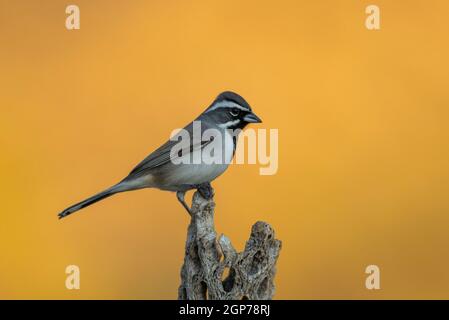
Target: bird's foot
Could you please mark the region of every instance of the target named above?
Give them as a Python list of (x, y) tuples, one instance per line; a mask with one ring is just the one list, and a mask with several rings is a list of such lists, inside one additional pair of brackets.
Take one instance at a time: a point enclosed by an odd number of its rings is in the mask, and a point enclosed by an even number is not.
[(179, 202), (180, 202), (190, 215), (192, 216), (192, 211), (191, 209), (185, 201), (185, 191), (178, 191), (176, 194)]
[[(214, 190), (209, 182), (201, 184), (192, 186), (197, 189), (200, 194), (204, 199), (209, 200), (213, 198), (214, 194)], [(185, 200), (185, 191), (177, 191), (176, 195), (178, 200), (183, 206), (189, 214), (190, 215), (192, 216), (192, 210), (188, 205)]]
[(196, 186), (197, 189), (200, 194), (204, 199), (209, 200), (214, 197), (214, 190), (211, 185), (210, 182), (207, 182)]

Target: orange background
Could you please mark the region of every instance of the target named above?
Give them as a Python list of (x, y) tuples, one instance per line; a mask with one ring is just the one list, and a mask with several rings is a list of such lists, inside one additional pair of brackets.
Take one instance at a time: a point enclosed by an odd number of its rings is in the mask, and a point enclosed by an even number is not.
[[(447, 1), (375, 1), (381, 10), (381, 31), (368, 31), (365, 27), (365, 7), (373, 1), (106, 1), (0, 1), (0, 137), (1, 149), (0, 298), (120, 298), (171, 299), (177, 296), (188, 217), (173, 194), (154, 190), (143, 190), (115, 196), (59, 222), (55, 215), (62, 209), (120, 180), (145, 156), (167, 139), (172, 129), (182, 127), (200, 113), (221, 90), (230, 89), (242, 94), (265, 122), (257, 128), (279, 128), (279, 170), (275, 176), (259, 176), (257, 165), (233, 166), (215, 182), (217, 231), (227, 234), (238, 249), (242, 249), (253, 223), (261, 219), (273, 225), (283, 244), (276, 281), (277, 299), (341, 298), (449, 298), (449, 179), (448, 122), (449, 30)], [(74, 2), (81, 9), (81, 31), (68, 31), (65, 27), (65, 7)], [(365, 288), (365, 266), (376, 263), (381, 269), (381, 290), (371, 292)], [(71, 263), (81, 266), (81, 291), (65, 289), (65, 267)]]

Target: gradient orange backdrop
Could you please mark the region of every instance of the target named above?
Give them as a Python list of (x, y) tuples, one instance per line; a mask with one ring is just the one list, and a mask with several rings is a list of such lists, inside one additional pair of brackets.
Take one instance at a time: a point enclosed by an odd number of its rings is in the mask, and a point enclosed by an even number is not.
[[(277, 299), (341, 298), (449, 298), (449, 154), (448, 149), (449, 87), (448, 1), (440, 1), (136, 1), (14, 1), (0, 0), (0, 141), (1, 145), (0, 298), (120, 298), (176, 299), (188, 217), (174, 195), (151, 189), (114, 196), (60, 222), (55, 216), (60, 210), (120, 180), (145, 156), (167, 139), (172, 129), (182, 127), (200, 113), (221, 90), (230, 89), (242, 94), (265, 122), (258, 128), (279, 128), (279, 170), (275, 176), (260, 176), (257, 165), (233, 166), (215, 182), (217, 231), (227, 234), (239, 250), (243, 248), (252, 224), (259, 219), (271, 223), (283, 243), (276, 281)], [(381, 31), (369, 31), (364, 27), (366, 5), (375, 3), (381, 8)], [(65, 27), (65, 6), (75, 3), (81, 10), (81, 30), (68, 32)], [(81, 266), (81, 291), (65, 289), (65, 267), (71, 263)], [(381, 268), (381, 291), (366, 290), (364, 268), (373, 263)]]

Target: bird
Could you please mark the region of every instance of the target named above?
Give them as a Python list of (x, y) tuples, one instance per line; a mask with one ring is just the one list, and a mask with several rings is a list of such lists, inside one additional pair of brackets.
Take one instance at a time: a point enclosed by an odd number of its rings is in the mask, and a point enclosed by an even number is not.
[[(123, 179), (118, 183), (97, 194), (90, 197), (67, 208), (58, 214), (59, 219), (66, 217), (77, 211), (118, 193), (146, 188), (154, 188), (166, 191), (176, 192), (177, 199), (188, 212), (192, 214), (191, 209), (185, 201), (185, 195), (187, 191), (195, 189), (207, 200), (214, 196), (211, 182), (226, 171), (235, 153), (239, 133), (250, 123), (261, 123), (262, 121), (252, 110), (247, 101), (237, 93), (230, 91), (223, 91), (213, 101), (199, 116), (143, 160)], [(195, 123), (200, 125), (201, 135), (213, 132), (208, 139), (195, 139)], [(178, 146), (183, 133), (189, 136), (189, 143), (186, 147)], [(207, 155), (215, 156), (219, 154), (222, 156), (224, 161), (207, 161)], [(197, 162), (188, 160), (196, 159), (203, 156), (204, 161)], [(211, 152), (213, 141), (217, 147)], [(180, 149), (174, 153), (175, 148)]]

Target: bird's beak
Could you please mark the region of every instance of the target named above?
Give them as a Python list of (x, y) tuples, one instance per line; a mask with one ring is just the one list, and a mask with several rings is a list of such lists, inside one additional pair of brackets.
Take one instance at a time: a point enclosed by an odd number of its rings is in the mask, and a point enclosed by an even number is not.
[(246, 114), (243, 119), (245, 122), (250, 123), (261, 123), (262, 121), (258, 116), (251, 112), (251, 113)]

